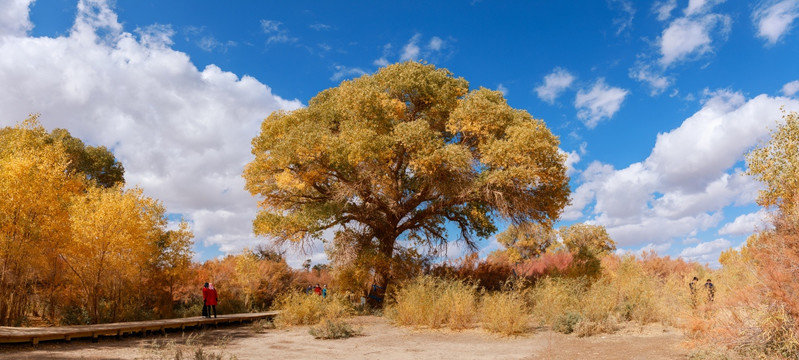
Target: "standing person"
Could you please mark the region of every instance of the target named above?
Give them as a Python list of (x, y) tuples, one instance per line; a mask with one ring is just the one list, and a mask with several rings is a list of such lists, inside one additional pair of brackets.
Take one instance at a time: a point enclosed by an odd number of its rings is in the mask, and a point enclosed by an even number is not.
[(208, 306), (207, 301), (209, 290), (209, 284), (210, 283), (206, 282), (203, 287), (202, 290), (203, 305), (202, 312), (202, 316), (204, 317), (208, 317)]
[(698, 279), (695, 275), (689, 284), (691, 299), (692, 307), (696, 307), (697, 303)]
[(314, 288), (314, 293), (319, 296), (323, 295), (322, 294), (322, 290), (318, 282)]
[(708, 299), (708, 303), (712, 303), (714, 299), (715, 292), (715, 288), (713, 282), (712, 284), (711, 279), (707, 279), (707, 280), (704, 286), (707, 293)]
[(326, 298), (328, 290), (327, 289), (327, 285), (325, 284), (322, 289), (322, 297), (325, 298)]
[(208, 311), (208, 316), (210, 319), (211, 315), (211, 309), (213, 309), (214, 318), (216, 318), (217, 317), (216, 306), (218, 302), (218, 294), (212, 283), (209, 283), (208, 300), (207, 299)]

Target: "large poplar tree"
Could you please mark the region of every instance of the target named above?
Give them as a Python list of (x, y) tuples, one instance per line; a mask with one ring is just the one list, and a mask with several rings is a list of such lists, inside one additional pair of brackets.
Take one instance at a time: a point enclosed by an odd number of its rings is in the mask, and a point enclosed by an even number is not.
[(457, 227), (460, 239), (473, 249), (478, 239), (487, 237), (496, 231), (495, 220), (502, 219), (515, 223), (537, 222), (550, 227), (568, 201), (569, 190), (564, 155), (558, 151), (558, 140), (541, 120), (535, 119), (525, 111), (510, 107), (500, 92), (482, 88), (470, 91), (467, 80), (453, 76), (448, 70), (416, 62), (407, 62), (384, 67), (374, 74), (343, 82), (337, 87), (322, 91), (310, 101), (308, 107), (288, 112), (276, 111), (263, 121), (260, 134), (253, 139), (252, 152), (256, 158), (245, 167), (246, 188), (259, 199), (260, 210), (254, 222), (254, 231), (279, 243), (308, 244), (329, 229), (335, 233), (334, 252), (339, 257), (370, 259), (365, 263), (375, 275), (375, 281), (385, 289), (391, 276), (392, 259), (407, 246), (443, 246), (451, 239), (446, 229)]

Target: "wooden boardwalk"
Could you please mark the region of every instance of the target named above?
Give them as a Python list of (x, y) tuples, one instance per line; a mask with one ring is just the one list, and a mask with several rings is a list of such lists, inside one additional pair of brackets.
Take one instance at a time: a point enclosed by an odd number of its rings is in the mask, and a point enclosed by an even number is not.
[(182, 329), (207, 325), (239, 323), (271, 318), (278, 314), (277, 310), (268, 312), (235, 314), (227, 315), (220, 315), (216, 318), (209, 318), (197, 317), (118, 323), (53, 327), (0, 327), (0, 343), (29, 343), (36, 344), (40, 341), (55, 340), (67, 340), (82, 338), (91, 338), (96, 340), (101, 336), (119, 336), (136, 333), (159, 332), (165, 333), (166, 329)]

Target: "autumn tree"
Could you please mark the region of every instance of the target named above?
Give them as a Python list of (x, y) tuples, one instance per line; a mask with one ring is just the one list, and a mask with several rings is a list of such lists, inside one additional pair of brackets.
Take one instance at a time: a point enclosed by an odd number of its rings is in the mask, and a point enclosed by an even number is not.
[(477, 239), (489, 237), (496, 229), (494, 220), (500, 218), (515, 224), (530, 222), (551, 225), (568, 201), (569, 190), (564, 155), (558, 152), (558, 140), (542, 121), (508, 105), (500, 92), (482, 88), (470, 91), (468, 81), (454, 76), (447, 70), (416, 62), (406, 62), (381, 68), (374, 74), (343, 82), (339, 86), (322, 91), (303, 109), (273, 112), (262, 124), (260, 134), (253, 139), (252, 151), (256, 158), (245, 167), (246, 189), (259, 198), (260, 209), (254, 222), (254, 232), (280, 243), (309, 244), (329, 229), (335, 233), (334, 250), (347, 249), (351, 262), (368, 253), (376, 282), (385, 288), (389, 282), (396, 250), (407, 246), (419, 246), (434, 249), (449, 242), (448, 224), (459, 230), (457, 239), (474, 249)]
[(54, 142), (61, 143), (69, 159), (68, 169), (73, 172), (77, 173), (92, 181), (96, 184), (103, 187), (110, 187), (120, 184), (124, 184), (124, 167), (105, 146), (88, 146), (81, 140), (73, 136), (65, 129), (56, 128), (48, 136), (48, 142)]
[(105, 319), (119, 320), (125, 305), (134, 303), (133, 289), (141, 289), (141, 275), (145, 273), (151, 257), (165, 230), (166, 222), (163, 206), (158, 202), (143, 195), (140, 189), (123, 190), (118, 187), (108, 188), (92, 187), (86, 190), (85, 196), (77, 197), (70, 206), (71, 243), (63, 249), (62, 258), (78, 281), (93, 323), (98, 323)]
[(193, 243), (193, 234), (185, 221), (181, 221), (176, 229), (164, 231), (160, 236), (152, 238), (156, 241), (151, 248), (151, 253), (147, 277), (152, 280), (154, 290), (160, 290), (159, 299), (157, 306), (162, 317), (171, 317), (174, 303), (177, 299), (176, 293), (183, 283), (190, 281), (192, 257), (194, 253), (192, 249)]
[[(56, 252), (69, 240), (70, 234), (68, 205), (71, 197), (82, 189), (82, 184), (67, 170), (69, 163), (68, 157), (61, 144), (47, 144), (47, 134), (35, 115), (13, 128), (0, 129), (0, 268), (0, 285), (5, 295), (0, 297), (0, 325), (19, 325), (24, 316), (35, 290), (41, 290), (48, 302), (49, 311), (54, 309), (54, 300), (58, 297), (54, 290), (60, 281), (61, 272)], [(45, 285), (46, 289), (33, 287), (37, 284)]]
[(759, 271), (760, 281), (764, 286), (770, 302), (770, 310), (779, 309), (789, 315), (790, 321), (785, 324), (786, 328), (790, 328), (794, 337), (799, 333), (799, 270), (799, 208), (799, 138), (799, 114), (791, 112), (783, 115), (784, 120), (772, 133), (769, 141), (747, 154), (748, 174), (753, 176), (765, 185), (765, 189), (760, 192), (757, 200), (760, 205), (777, 209), (772, 218), (774, 228), (764, 230), (748, 239), (745, 248), (747, 257), (752, 256)]
[(601, 257), (617, 249), (615, 241), (611, 239), (604, 226), (581, 223), (577, 223), (570, 226), (561, 227), (559, 231), (563, 245), (573, 255), (572, 272), (575, 275), (587, 275), (592, 276), (599, 275), (601, 271)]
[(546, 251), (553, 243), (557, 242), (557, 233), (549, 226), (536, 223), (525, 223), (517, 225), (511, 224), (506, 230), (497, 235), (496, 239), (499, 244), (505, 247), (505, 251), (509, 262), (514, 264), (526, 260), (537, 257)]

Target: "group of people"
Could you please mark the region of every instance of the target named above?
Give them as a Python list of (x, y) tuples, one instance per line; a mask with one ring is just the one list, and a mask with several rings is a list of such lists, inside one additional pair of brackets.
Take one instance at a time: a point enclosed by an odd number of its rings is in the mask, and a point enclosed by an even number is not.
[(217, 317), (216, 306), (218, 302), (218, 294), (212, 283), (206, 282), (202, 290), (203, 301), (202, 316), (207, 318), (211, 318), (211, 312), (213, 309), (213, 317), (216, 318)]
[(305, 290), (306, 294), (311, 294), (312, 292), (317, 295), (326, 298), (326, 297), (328, 293), (327, 285), (326, 284), (320, 288), (320, 284), (316, 284), (315, 286), (309, 285)]
[[(697, 299), (699, 288), (699, 279), (695, 275), (689, 284), (692, 304), (695, 308), (697, 304)], [(715, 289), (714, 285), (711, 280), (712, 279), (707, 279), (704, 285), (704, 289), (707, 294), (707, 302), (712, 303), (714, 299), (715, 293)]]

